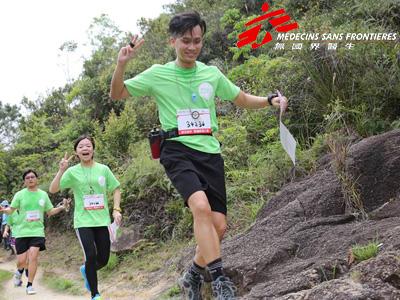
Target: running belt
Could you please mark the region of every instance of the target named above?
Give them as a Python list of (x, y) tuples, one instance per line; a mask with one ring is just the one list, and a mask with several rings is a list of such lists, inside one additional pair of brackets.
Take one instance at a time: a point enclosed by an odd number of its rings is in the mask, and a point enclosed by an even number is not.
[[(183, 135), (179, 135), (179, 132), (177, 128), (175, 129), (171, 129), (173, 130), (167, 131), (161, 130), (161, 137), (164, 139), (168, 139), (181, 136), (185, 136)], [(187, 135), (211, 135), (212, 137), (212, 133), (198, 133), (194, 134), (184, 134)]]

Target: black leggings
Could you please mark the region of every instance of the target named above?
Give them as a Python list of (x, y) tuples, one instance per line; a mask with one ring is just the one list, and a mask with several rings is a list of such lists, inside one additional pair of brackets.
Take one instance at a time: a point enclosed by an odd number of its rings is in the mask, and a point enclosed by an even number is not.
[(76, 232), (84, 253), (85, 261), (85, 271), (88, 282), (91, 290), (92, 296), (98, 294), (98, 286), (97, 271), (107, 265), (109, 259), (110, 251), (110, 241), (108, 228), (106, 226), (102, 227), (89, 227), (77, 228)]

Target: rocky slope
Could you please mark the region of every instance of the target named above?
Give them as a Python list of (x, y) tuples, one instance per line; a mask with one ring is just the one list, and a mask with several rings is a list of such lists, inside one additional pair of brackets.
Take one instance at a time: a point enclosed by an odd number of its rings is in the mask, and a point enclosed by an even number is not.
[[(360, 214), (350, 213), (345, 204), (346, 185), (339, 179), (338, 172), (334, 165), (336, 157), (326, 157), (318, 171), (312, 175), (297, 182), (292, 182), (285, 187), (261, 209), (256, 220), (250, 229), (242, 234), (224, 242), (222, 251), (225, 271), (234, 281), (243, 300), (258, 299), (273, 300), (332, 299), (400, 299), (400, 242), (398, 238), (400, 234), (400, 131), (399, 130), (362, 140), (350, 147), (346, 156), (344, 169), (350, 174), (361, 199), (367, 218), (360, 218)], [(377, 239), (381, 244), (377, 257), (358, 263), (349, 263), (349, 248), (355, 243), (366, 244)]]

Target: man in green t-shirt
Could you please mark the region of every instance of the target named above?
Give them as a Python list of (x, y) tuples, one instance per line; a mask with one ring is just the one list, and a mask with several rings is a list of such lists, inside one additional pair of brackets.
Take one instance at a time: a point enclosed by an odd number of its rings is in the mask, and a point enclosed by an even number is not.
[[(176, 53), (176, 60), (162, 65), (155, 65), (132, 78), (124, 81), (124, 74), (126, 66), (133, 57), (135, 52), (144, 43), (143, 39), (139, 41), (137, 36), (126, 46), (121, 49), (118, 55), (116, 68), (111, 83), (110, 97), (114, 100), (120, 100), (133, 96), (153, 95), (159, 110), (159, 118), (163, 129), (160, 161), (173, 184), (177, 189), (192, 212), (194, 220), (194, 235), (198, 246), (193, 262), (188, 271), (178, 281), (178, 285), (185, 293), (188, 300), (202, 300), (201, 289), (203, 281), (202, 274), (207, 266), (212, 279), (212, 287), (215, 298), (219, 300), (236, 300), (234, 293), (235, 288), (228, 277), (223, 273), (220, 244), (226, 230), (226, 196), (224, 162), (220, 154), (220, 144), (213, 135), (218, 129), (214, 100), (215, 97), (230, 101), (242, 108), (258, 109), (268, 106), (280, 107), (282, 101), (276, 94), (260, 97), (244, 93), (230, 81), (215, 67), (206, 65), (196, 60), (202, 49), (203, 36), (206, 31), (206, 24), (197, 12), (191, 11), (175, 15), (169, 22), (170, 42)], [(287, 99), (282, 97), (283, 114), (287, 105)]]
[(17, 231), (15, 235), (16, 239), (17, 263), (18, 268), (14, 276), (14, 285), (20, 284), (26, 261), (29, 260), (29, 264), (28, 283), (26, 289), (26, 294), (31, 295), (36, 293), (32, 285), (36, 274), (38, 262), (38, 252), (46, 249), (45, 245), (44, 222), (44, 211), (49, 216), (59, 213), (62, 209), (66, 210), (71, 199), (64, 199), (61, 206), (54, 208), (46, 192), (38, 188), (38, 178), (37, 173), (33, 170), (27, 170), (22, 176), (26, 188), (20, 191), (15, 194), (10, 207), (6, 208), (0, 205), (0, 212), (10, 215), (18, 208), (19, 214), (19, 218), (17, 226)]

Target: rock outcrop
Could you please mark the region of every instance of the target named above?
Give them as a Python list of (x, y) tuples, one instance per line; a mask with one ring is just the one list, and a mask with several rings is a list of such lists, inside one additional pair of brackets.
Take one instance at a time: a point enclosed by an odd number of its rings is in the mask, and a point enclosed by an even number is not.
[[(229, 240), (224, 241), (222, 247), (224, 269), (238, 288), (238, 294), (242, 300), (259, 299), (271, 300), (372, 299), (400, 299), (400, 192), (400, 129), (365, 139), (350, 147), (346, 160), (346, 167), (354, 179), (365, 211), (368, 215), (368, 219), (359, 219), (356, 214), (350, 214), (346, 212), (342, 181), (329, 159), (313, 174), (299, 181), (288, 184), (261, 209), (253, 225), (245, 232)], [(349, 249), (354, 243), (365, 244), (377, 239), (381, 243), (377, 257), (356, 264), (349, 262)]]

